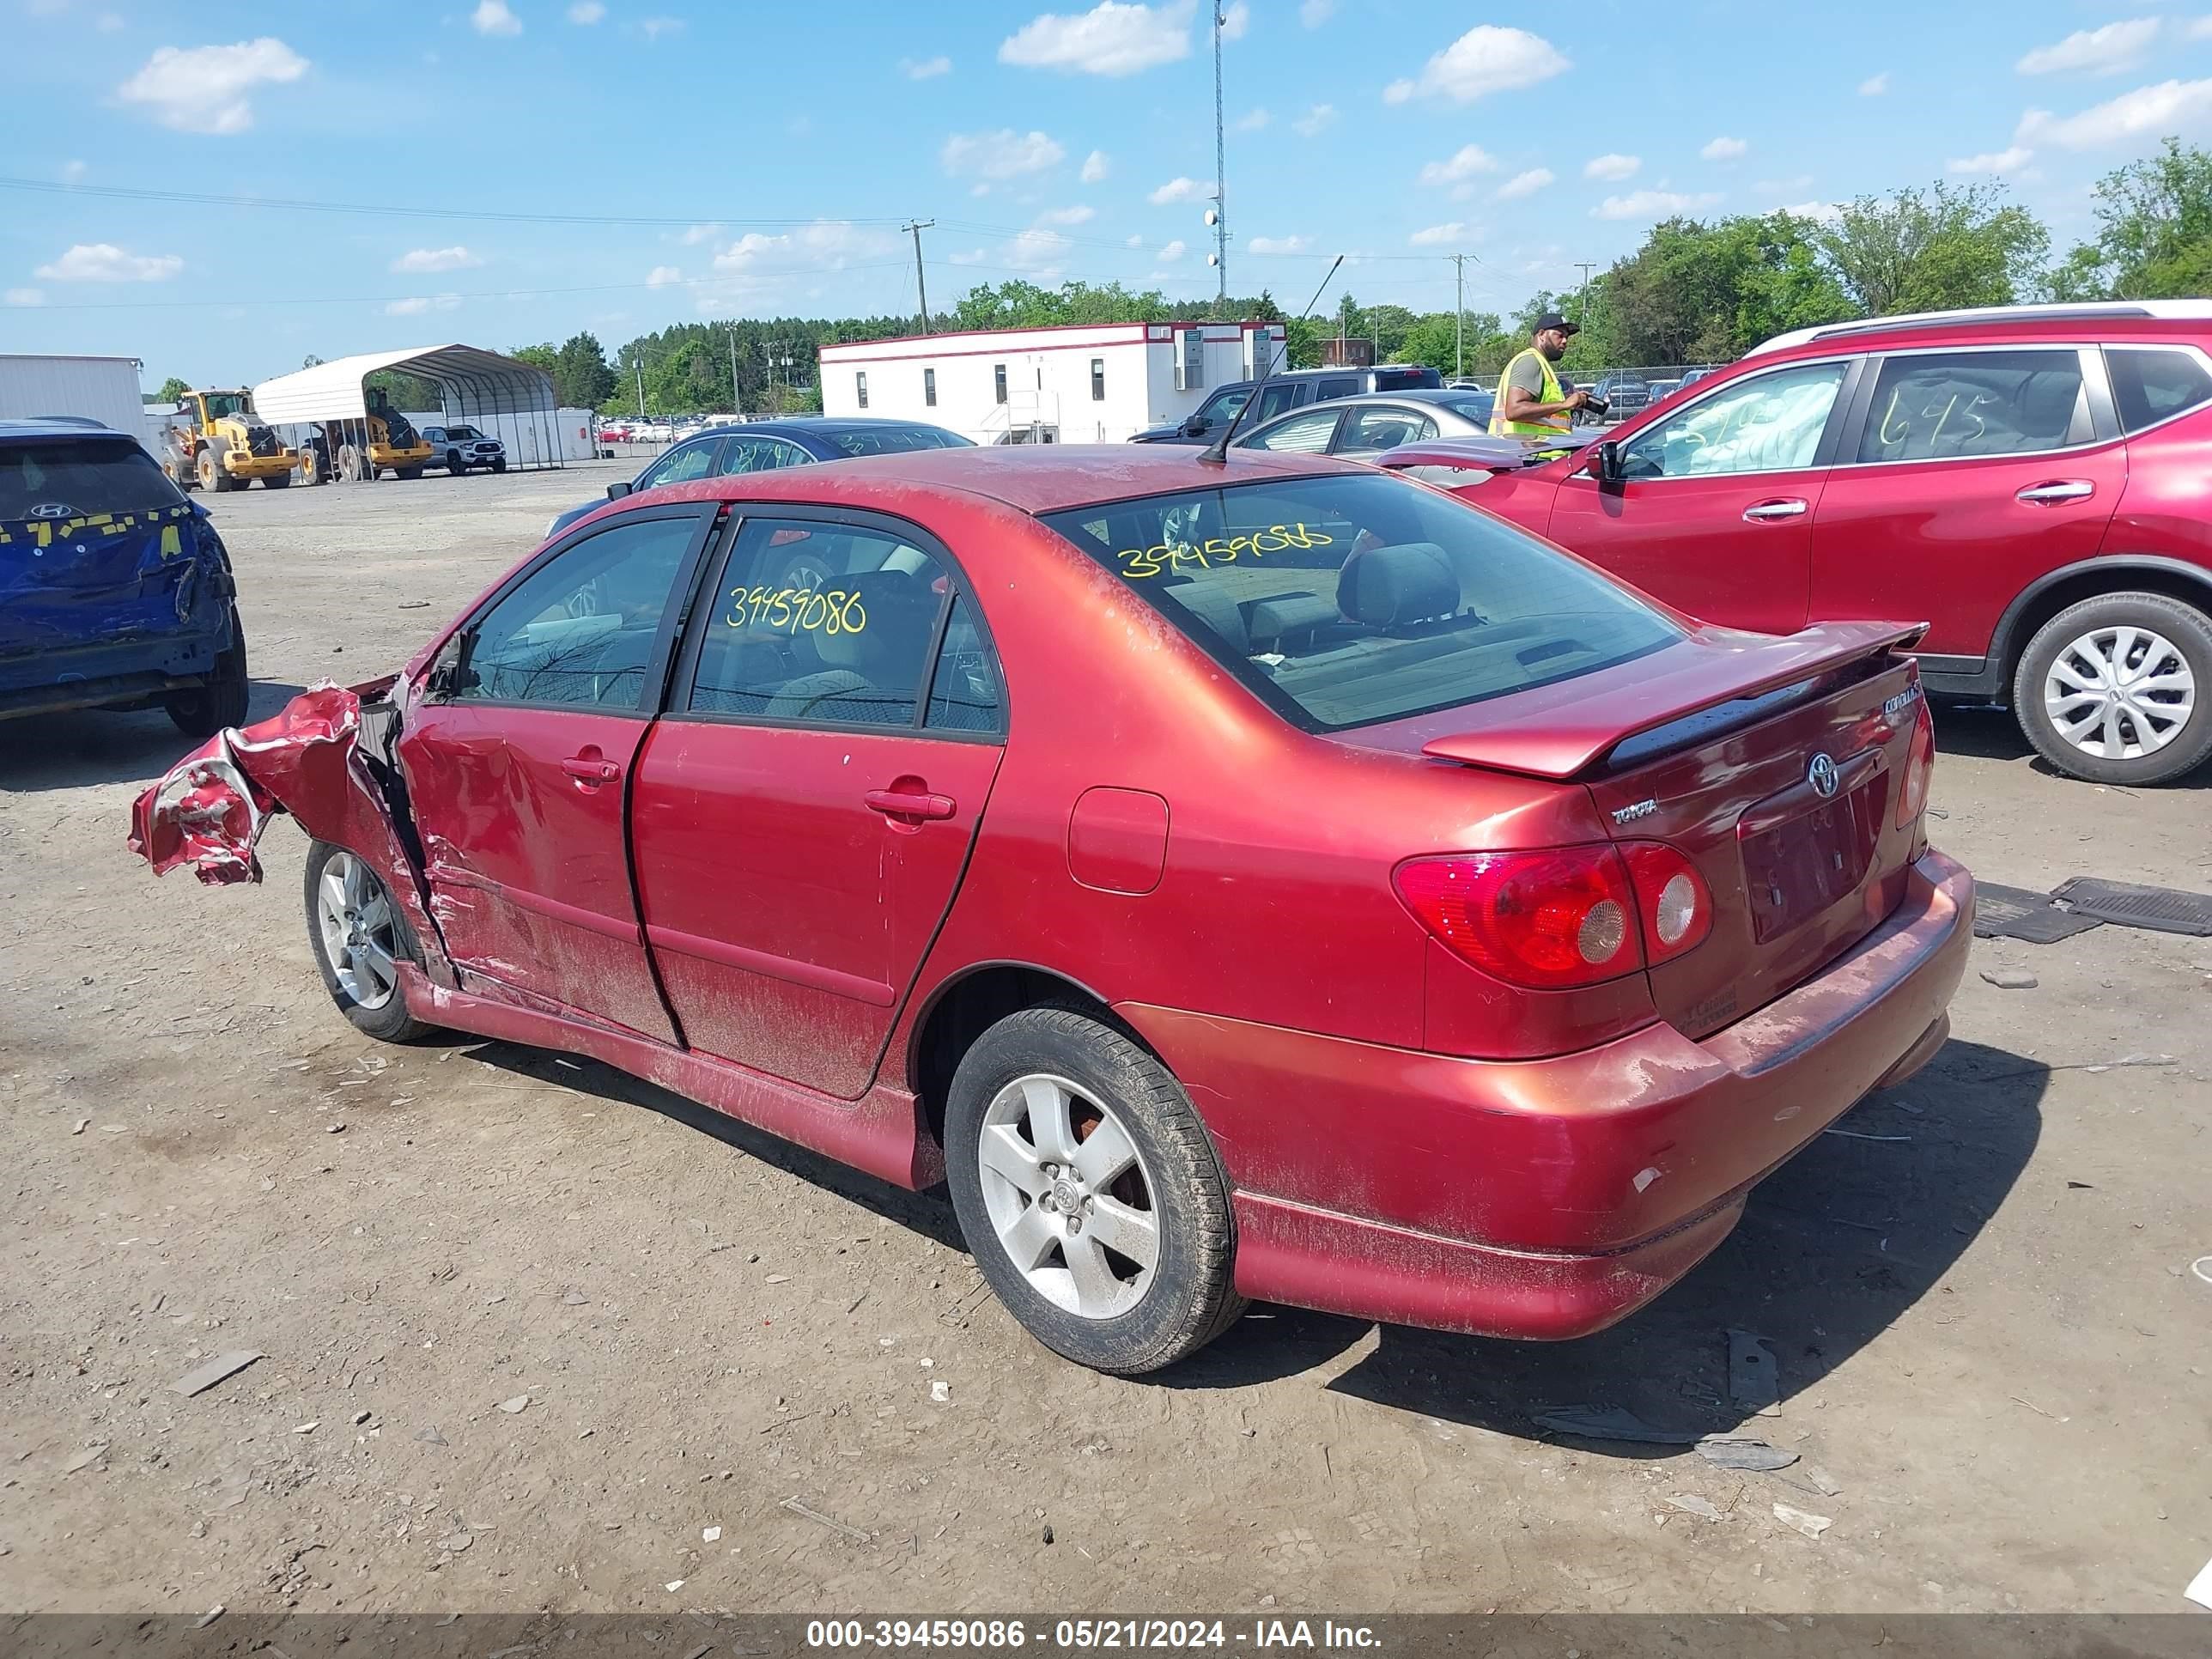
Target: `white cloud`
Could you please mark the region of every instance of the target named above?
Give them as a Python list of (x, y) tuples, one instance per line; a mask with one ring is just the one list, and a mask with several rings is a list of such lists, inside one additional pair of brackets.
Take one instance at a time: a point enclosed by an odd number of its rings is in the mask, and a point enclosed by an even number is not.
[(176, 255), (144, 256), (131, 254), (113, 244), (74, 245), (56, 259), (34, 270), (34, 276), (49, 281), (118, 283), (167, 281), (183, 270), (184, 261)]
[(687, 27), (685, 21), (680, 18), (663, 15), (653, 15), (639, 20), (635, 27), (645, 37), (648, 43), (655, 43), (665, 35), (672, 35), (683, 32)]
[(1555, 176), (1548, 168), (1536, 167), (1518, 173), (1494, 191), (1497, 200), (1511, 200), (1525, 198), (1555, 182)]
[(415, 296), (390, 301), (384, 307), (386, 314), (396, 316), (420, 315), (434, 311), (447, 311), (458, 308), (463, 301), (459, 295), (448, 293), (433, 296)]
[(1622, 196), (1609, 196), (1591, 213), (1594, 217), (1608, 220), (1656, 219), (1713, 205), (1722, 198), (1717, 192), (1689, 194), (1659, 189), (1644, 189)]
[(922, 60), (901, 58), (899, 67), (908, 79), (919, 82), (949, 73), (953, 66), (949, 56), (939, 55)]
[(2014, 68), (2022, 75), (2080, 72), (2098, 75), (2113, 74), (2139, 64), (2160, 31), (2161, 21), (2154, 17), (2109, 23), (2096, 28), (2075, 32), (2057, 43), (2030, 51), (2019, 59)]
[(1004, 245), (1000, 251), (1004, 263), (1018, 270), (1031, 272), (1046, 281), (1056, 280), (1063, 272), (1062, 262), (1074, 245), (1067, 238), (1050, 230), (1034, 228), (1024, 231)]
[(9, 288), (0, 298), (3, 300), (6, 306), (13, 307), (30, 307), (43, 305), (45, 297), (41, 289), (27, 287)]
[(1037, 222), (1045, 225), (1073, 226), (1085, 223), (1095, 216), (1095, 209), (1086, 204), (1078, 204), (1064, 208), (1048, 210), (1039, 215)]
[(1249, 9), (1244, 0), (1232, 0), (1222, 11), (1222, 39), (1226, 42), (1241, 40), (1248, 31), (1249, 21)]
[(1094, 149), (1087, 156), (1079, 172), (1080, 181), (1085, 185), (1097, 184), (1108, 177), (1110, 171), (1110, 158), (1102, 150)]
[(1412, 234), (1407, 240), (1414, 246), (1429, 246), (1450, 244), (1462, 240), (1467, 228), (1462, 222), (1452, 222), (1425, 228)]
[(2190, 40), (2200, 40), (2212, 37), (2212, 15), (2194, 19), (2185, 26), (2185, 33)]
[(470, 16), (471, 26), (480, 34), (487, 36), (514, 36), (522, 32), (522, 23), (503, 0), (481, 0)]
[(1235, 129), (1239, 131), (1255, 131), (1264, 130), (1269, 124), (1272, 118), (1270, 112), (1262, 106), (1251, 111), (1236, 121)]
[(1255, 237), (1247, 245), (1250, 252), (1259, 255), (1284, 255), (1302, 253), (1310, 249), (1312, 238), (1303, 235), (1291, 235), (1280, 238)]
[(1019, 135), (1009, 128), (996, 131), (948, 137), (939, 155), (945, 171), (952, 176), (974, 175), (987, 180), (1002, 180), (1049, 169), (1065, 159), (1064, 148), (1039, 130)]
[(1963, 158), (1955, 158), (1947, 161), (1947, 172), (1960, 175), (1985, 174), (1999, 176), (2020, 172), (2032, 159), (2033, 152), (2027, 148), (2014, 145), (2001, 152), (1986, 153)]
[(1744, 139), (1729, 137), (1719, 137), (1712, 140), (1702, 148), (1699, 153), (1703, 159), (1714, 161), (1731, 161), (1741, 159), (1747, 153), (1749, 146)]
[(1492, 93), (1533, 86), (1570, 68), (1569, 60), (1543, 38), (1517, 28), (1481, 25), (1469, 30), (1443, 51), (1430, 58), (1418, 78), (1395, 81), (1385, 88), (1385, 101), (1400, 104), (1417, 96), (1440, 95), (1465, 104)]
[(718, 224), (707, 223), (690, 226), (677, 239), (684, 246), (695, 246), (712, 241), (721, 234), (723, 228)]
[(566, 15), (572, 23), (580, 26), (596, 25), (606, 16), (606, 6), (597, 0), (578, 0), (578, 3), (568, 5)]
[(80, 181), (85, 175), (88, 170), (88, 164), (81, 160), (70, 160), (64, 164), (60, 171), (60, 177), (64, 183), (73, 183)]
[(654, 267), (647, 274), (646, 283), (650, 289), (678, 284), (684, 281), (680, 267), (663, 265)]
[(1179, 176), (1152, 191), (1147, 198), (1153, 205), (1164, 205), (1182, 202), (1206, 199), (1211, 197), (1212, 190), (1209, 185), (1188, 177)]
[(1126, 76), (1187, 57), (1195, 0), (1173, 0), (1158, 6), (1105, 0), (1089, 12), (1067, 15), (1048, 13), (1038, 16), (1001, 43), (998, 61), (1013, 65), (1110, 76)]
[(419, 248), (410, 251), (392, 262), (392, 270), (397, 272), (416, 274), (437, 273), (483, 265), (484, 259), (463, 245), (438, 249)]
[(1317, 28), (1333, 15), (1335, 9), (1335, 0), (1303, 0), (1299, 12), (1301, 25), (1309, 29)]
[(1841, 208), (1836, 204), (1814, 200), (1785, 206), (1778, 210), (1781, 213), (1817, 222), (1832, 222), (1841, 218)]
[(1624, 181), (1634, 176), (1642, 167), (1641, 157), (1610, 153), (1593, 158), (1585, 164), (1583, 175), (1587, 179), (1612, 182)]
[(117, 93), (124, 101), (148, 105), (161, 124), (179, 131), (214, 134), (234, 134), (250, 129), (253, 117), (246, 95), (257, 85), (295, 82), (307, 71), (309, 62), (273, 36), (230, 45), (193, 48), (161, 47)]
[(2212, 124), (2212, 79), (2185, 82), (2172, 80), (2139, 88), (2063, 119), (2039, 109), (2024, 114), (2014, 136), (2016, 143), (2051, 143), (2068, 149), (2085, 149), (2177, 133)]
[(1339, 113), (1332, 104), (1318, 103), (1310, 106), (1305, 113), (1292, 122), (1293, 129), (1302, 136), (1313, 137), (1335, 122)]
[(1500, 164), (1478, 145), (1470, 143), (1462, 147), (1445, 161), (1430, 162), (1423, 166), (1419, 175), (1419, 182), (1426, 185), (1437, 185), (1461, 182), (1477, 173), (1498, 172)]
[(1868, 97), (1877, 97), (1886, 94), (1889, 88), (1890, 76), (1888, 71), (1884, 70), (1869, 76), (1859, 83), (1857, 90), (1859, 95)]
[(1158, 262), (1164, 264), (1179, 260), (1183, 258), (1188, 250), (1185, 241), (1178, 239), (1169, 241), (1159, 249), (1155, 256)]
[(1125, 246), (1133, 249), (1142, 247), (1145, 240), (1140, 234), (1132, 234), (1126, 239)]

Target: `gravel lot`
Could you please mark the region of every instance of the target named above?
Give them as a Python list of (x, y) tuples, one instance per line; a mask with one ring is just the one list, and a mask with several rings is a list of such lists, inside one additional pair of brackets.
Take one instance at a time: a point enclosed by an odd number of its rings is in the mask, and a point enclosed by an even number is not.
[[(1948, 1048), (1923, 1076), (1861, 1109), (1761, 1189), (1739, 1232), (1680, 1288), (1600, 1339), (1540, 1349), (1262, 1309), (1189, 1367), (1139, 1383), (1097, 1377), (1037, 1348), (985, 1296), (941, 1196), (893, 1191), (607, 1070), (499, 1044), (379, 1049), (358, 1039), (322, 993), (301, 920), (299, 830), (273, 828), (259, 889), (155, 884), (123, 848), (129, 800), (185, 746), (162, 715), (87, 715), (0, 726), (0, 1161), (9, 1196), (0, 1281), (0, 1609), (973, 1610), (2181, 1610), (2180, 1589), (2212, 1553), (2212, 1289), (2189, 1265), (2212, 1252), (2212, 942), (2106, 927), (2054, 947), (1978, 945), (1976, 969), (2027, 968), (2039, 987), (2002, 991), (1970, 972)], [(211, 503), (237, 560), (261, 717), (310, 682), (380, 673), (532, 543), (550, 514), (635, 469), (627, 459), (556, 472), (227, 495)], [(1942, 712), (1936, 837), (1986, 879), (2039, 888), (2079, 872), (2212, 890), (2211, 774), (2162, 793), (2096, 789), (2042, 772), (2002, 715)], [(1731, 1473), (1674, 1448), (1562, 1440), (1532, 1414), (1576, 1403), (1628, 1408), (1664, 1428), (1753, 1432), (1804, 1456), (1777, 1474)], [(1779, 1358), (1779, 1413), (1746, 1420), (1727, 1404), (1729, 1328), (1759, 1332)], [(193, 1399), (166, 1386), (209, 1356), (246, 1347), (266, 1357)], [(1816, 1539), (1776, 1518), (1778, 1503), (1831, 1519)]]

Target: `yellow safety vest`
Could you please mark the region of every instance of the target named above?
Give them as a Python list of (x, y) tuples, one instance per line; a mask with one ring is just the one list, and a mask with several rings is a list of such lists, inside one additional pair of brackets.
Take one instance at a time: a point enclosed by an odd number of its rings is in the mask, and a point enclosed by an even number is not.
[(1489, 426), (1490, 434), (1529, 437), (1557, 436), (1571, 431), (1571, 416), (1565, 410), (1529, 422), (1512, 422), (1505, 418), (1505, 393), (1513, 368), (1523, 357), (1533, 357), (1539, 367), (1540, 380), (1538, 402), (1548, 404), (1564, 402), (1565, 395), (1548, 359), (1532, 345), (1516, 356), (1500, 378)]

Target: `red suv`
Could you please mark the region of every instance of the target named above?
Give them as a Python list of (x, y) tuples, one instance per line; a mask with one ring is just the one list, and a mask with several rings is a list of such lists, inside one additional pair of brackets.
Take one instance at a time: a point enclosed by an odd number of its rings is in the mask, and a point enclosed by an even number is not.
[(1585, 449), (1541, 465), (1419, 445), (1393, 453), (1383, 463), (1476, 495), (1480, 505), (1594, 560), (1677, 606), (1711, 621), (1786, 635), (1817, 619), (1919, 617), (1930, 624), (1918, 659), (1929, 692), (2009, 702), (2034, 746), (2059, 769), (2096, 782), (2142, 785), (2179, 778), (2212, 756), (2212, 301), (2024, 307), (1905, 316), (1806, 330), (1778, 337)]

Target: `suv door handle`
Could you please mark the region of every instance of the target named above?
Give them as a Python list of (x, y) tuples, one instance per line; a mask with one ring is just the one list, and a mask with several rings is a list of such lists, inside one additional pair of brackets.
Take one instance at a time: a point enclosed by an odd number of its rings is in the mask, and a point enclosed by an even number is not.
[(2054, 505), (2091, 497), (2094, 492), (2094, 483), (2086, 480), (2054, 480), (2024, 488), (2016, 493), (2015, 500), (2026, 504)]
[(615, 781), (622, 775), (622, 769), (618, 764), (604, 757), (594, 750), (564, 759), (560, 763), (562, 770), (568, 775), (581, 783), (592, 786)]
[(888, 788), (867, 791), (862, 799), (868, 808), (887, 817), (938, 821), (951, 817), (957, 808), (951, 797), (931, 793), (919, 793)]
[(1761, 501), (1746, 508), (1741, 516), (1746, 521), (1757, 523), (1790, 519), (1803, 515), (1808, 509), (1808, 503), (1801, 499), (1789, 498)]

